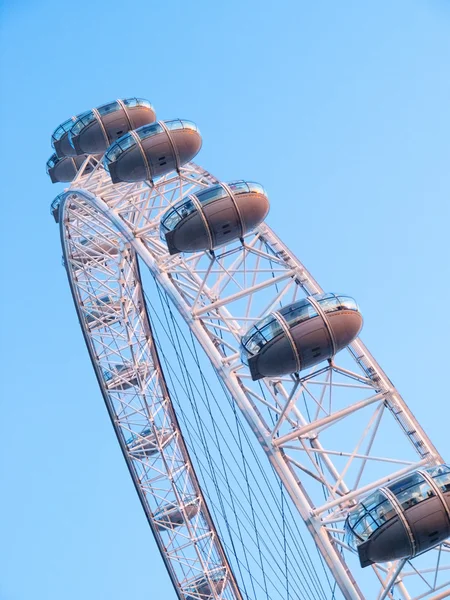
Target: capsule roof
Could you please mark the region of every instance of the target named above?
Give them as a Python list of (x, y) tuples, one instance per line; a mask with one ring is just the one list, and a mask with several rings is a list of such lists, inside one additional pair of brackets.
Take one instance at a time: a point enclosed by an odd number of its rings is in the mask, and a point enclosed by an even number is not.
[[(439, 501), (443, 494), (450, 494), (450, 466), (443, 464), (413, 472), (374, 492), (361, 501), (348, 515), (345, 525), (347, 544), (355, 550), (362, 544), (371, 539), (373, 535), (389, 521), (400, 518), (402, 522), (409, 521), (408, 513), (410, 509), (420, 504), (433, 500), (433, 511), (439, 510)], [(415, 521), (410, 530), (415, 536), (419, 536), (420, 530), (416, 528), (418, 523), (427, 516), (422, 510), (419, 521)], [(418, 550), (424, 551), (433, 546), (423, 547), (416, 538), (414, 545)], [(447, 508), (442, 512), (450, 515), (450, 497), (447, 502)], [(450, 517), (447, 515), (447, 529), (444, 534), (450, 530)], [(389, 545), (387, 544), (387, 550), (389, 554)], [(390, 560), (389, 556), (384, 560)]]

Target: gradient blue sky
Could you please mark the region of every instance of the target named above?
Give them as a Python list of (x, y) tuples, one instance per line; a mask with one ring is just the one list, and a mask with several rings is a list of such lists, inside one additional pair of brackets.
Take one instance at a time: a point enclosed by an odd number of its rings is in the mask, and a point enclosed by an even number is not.
[(358, 299), (366, 319), (362, 338), (391, 377), (441, 452), (450, 459), (448, 386), (449, 298), (450, 10), (447, 0), (286, 1), (272, 2), (249, 0), (171, 2), (1, 1), (2, 158), (2, 381), (0, 535), (0, 600), (113, 600), (134, 597), (165, 600), (174, 598), (116, 442), (88, 360), (61, 264), (58, 230), (49, 214), (49, 203), (62, 188), (52, 185), (44, 172), (53, 129), (67, 117), (117, 97), (142, 96), (154, 103), (160, 118), (186, 117), (199, 123), (205, 142), (198, 161), (221, 179), (249, 178), (263, 183), (271, 196), (269, 222), (327, 290), (348, 292)]

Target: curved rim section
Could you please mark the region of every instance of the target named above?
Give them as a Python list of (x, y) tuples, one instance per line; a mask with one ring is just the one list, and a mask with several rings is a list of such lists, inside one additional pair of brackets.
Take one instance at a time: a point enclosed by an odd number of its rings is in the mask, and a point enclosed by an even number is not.
[[(60, 229), (63, 257), (74, 302), (83, 334), (100, 388), (123, 454), (138, 495), (178, 597), (184, 600), (199, 579), (208, 582), (213, 590), (217, 573), (224, 574), (223, 591), (213, 597), (234, 600), (242, 600), (242, 596), (214, 525), (185, 444), (161, 368), (153, 337), (144, 299), (137, 255), (111, 221), (96, 208), (93, 195), (83, 190), (71, 190), (59, 195)], [(148, 430), (152, 431), (159, 452), (148, 456), (136, 456), (129, 440)], [(169, 503), (178, 507), (184, 518), (184, 525), (164, 530), (158, 529), (158, 512)], [(186, 509), (194, 500), (200, 507), (194, 517), (186, 513)], [(111, 387), (111, 373), (122, 383)], [(112, 305), (117, 309), (116, 319), (111, 319)], [(99, 301), (107, 295), (110, 300), (107, 305)], [(102, 319), (102, 306), (106, 306), (105, 315)], [(95, 304), (95, 315), (90, 309)], [(168, 429), (172, 435), (167, 439)]]
[[(359, 586), (366, 583), (348, 561), (349, 549), (335, 524), (344, 522), (349, 511), (362, 496), (388, 482), (423, 466), (444, 463), (443, 459), (393, 384), (359, 338), (351, 342), (346, 353), (340, 353), (339, 362), (325, 365), (303, 376), (261, 380), (265, 397), (256, 389), (239, 357), (239, 345), (242, 333), (248, 325), (274, 309), (281, 299), (285, 305), (302, 296), (320, 295), (324, 291), (301, 262), (266, 224), (262, 223), (242, 240), (224, 247), (218, 253), (202, 252), (187, 256), (169, 256), (167, 248), (158, 238), (161, 214), (178, 200), (219, 181), (201, 167), (189, 162), (177, 173), (168, 174), (151, 186), (144, 184), (117, 184), (112, 191), (108, 175), (100, 168), (77, 183), (96, 194), (94, 208), (120, 231), (121, 239), (136, 251), (186, 322), (247, 421), (309, 530), (323, 559), (332, 573), (346, 600), (361, 600), (364, 596)], [(371, 455), (371, 445), (384, 434), (383, 423), (389, 419), (399, 438), (403, 437), (405, 456), (400, 457), (396, 448), (382, 456)], [(358, 452), (358, 442), (343, 453), (341, 445), (333, 451), (325, 446), (328, 433), (344, 441), (347, 447), (360, 437), (368, 442), (367, 454)], [(313, 389), (314, 384), (331, 392), (328, 406), (317, 392), (308, 403), (314, 410), (310, 413), (303, 409), (303, 389)], [(374, 566), (381, 599), (394, 586), (403, 566), (386, 582)], [(369, 481), (362, 479), (371, 460), (379, 462), (380, 474), (376, 482), (371, 471)], [(352, 427), (349, 419), (362, 414), (368, 410), (367, 426)], [(354, 480), (348, 477), (348, 467), (354, 464), (358, 473)], [(342, 471), (337, 460), (339, 456), (348, 457), (347, 465)]]

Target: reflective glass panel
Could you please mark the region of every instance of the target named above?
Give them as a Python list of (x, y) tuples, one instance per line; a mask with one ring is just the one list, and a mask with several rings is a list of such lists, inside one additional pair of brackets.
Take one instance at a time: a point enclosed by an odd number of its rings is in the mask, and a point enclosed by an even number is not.
[(340, 310), (341, 306), (340, 301), (333, 295), (329, 295), (329, 296), (320, 300), (319, 299), (319, 304), (322, 309), (325, 313), (329, 313), (334, 312)]
[(227, 191), (220, 185), (215, 185), (197, 193), (196, 196), (202, 204), (207, 204), (213, 201), (223, 198), (228, 197)]
[(265, 190), (262, 185), (259, 184), (255, 182), (247, 182), (248, 187), (251, 192), (260, 194), (267, 195)]
[(139, 98), (137, 100), (139, 106), (147, 107), (152, 109), (153, 111), (153, 106), (148, 100)]
[(139, 106), (145, 107), (153, 109), (153, 107), (149, 101), (141, 98), (130, 98), (128, 99), (123, 99), (122, 101), (127, 107), (132, 108)]
[(350, 526), (354, 525), (361, 519), (363, 515), (367, 512), (365, 508), (362, 504), (360, 504), (351, 511), (348, 516), (347, 521)]
[(125, 151), (136, 144), (134, 137), (128, 133), (120, 138), (109, 147), (105, 154), (105, 162), (107, 161), (108, 163), (116, 161), (119, 156)]
[(388, 486), (388, 489), (394, 493), (397, 497), (400, 494), (405, 490), (415, 485), (420, 484), (424, 482), (423, 476), (419, 472), (415, 472), (395, 482)]
[(373, 532), (391, 519), (397, 516), (396, 510), (391, 503), (381, 491), (377, 491), (369, 496), (348, 515), (345, 525), (347, 542), (351, 547), (356, 548), (359, 544), (368, 539)]
[(75, 136), (79, 134), (80, 132), (86, 125), (95, 120), (95, 114), (91, 111), (87, 111), (81, 115), (73, 125), (70, 131), (71, 135)]
[(237, 182), (232, 182), (228, 184), (228, 186), (234, 194), (247, 193), (250, 191), (249, 187), (245, 181), (235, 181)]
[(256, 325), (250, 329), (248, 333), (241, 339), (242, 346), (249, 354), (254, 355), (258, 353), (265, 344), (273, 339), (283, 331), (279, 323), (275, 317), (270, 314)]
[(348, 310), (359, 311), (359, 308), (356, 302), (353, 298), (344, 296), (338, 296), (342, 309)]
[(317, 316), (317, 313), (315, 309), (309, 301), (303, 298), (302, 300), (282, 308), (278, 311), (284, 318), (291, 328), (292, 327), (300, 323), (309, 319)]
[(124, 151), (133, 146), (136, 144), (136, 140), (134, 138), (131, 134), (128, 134), (118, 139), (116, 143), (120, 146), (120, 148)]
[(375, 492), (366, 498), (360, 504), (369, 512), (385, 501), (386, 501), (386, 496), (379, 491)]
[(177, 119), (173, 120), (167, 121), (164, 121), (164, 123), (169, 130), (179, 130), (183, 128), (183, 124), (181, 120)]
[(445, 473), (450, 473), (450, 468), (446, 465), (440, 465), (425, 469), (432, 477), (436, 477)]
[(110, 103), (103, 105), (97, 109), (100, 115), (103, 116), (107, 115), (120, 109), (121, 108), (118, 102), (116, 101), (115, 101)]
[(379, 526), (370, 513), (366, 513), (355, 526), (353, 530), (362, 540), (366, 540)]
[(49, 159), (47, 162), (47, 170), (53, 168), (59, 161), (58, 156), (57, 158), (56, 154), (53, 154)]
[(335, 294), (331, 293), (324, 293), (322, 294), (314, 294), (313, 297), (316, 301), (321, 301), (330, 298), (335, 297)]
[(54, 132), (52, 136), (52, 137), (54, 141), (58, 141), (62, 136), (70, 130), (74, 122), (72, 118), (70, 118), (59, 126)]
[(434, 481), (439, 487), (443, 493), (445, 493), (450, 492), (450, 473), (444, 473), (444, 474), (434, 477)]
[(425, 481), (422, 482), (411, 487), (396, 494), (397, 499), (404, 511), (405, 510), (435, 495), (429, 484)]
[(185, 119), (181, 120), (184, 129), (189, 129), (194, 131), (198, 131), (197, 125), (193, 122), (188, 120), (183, 120)]
[(108, 150), (105, 154), (104, 160), (105, 164), (108, 163), (116, 161), (119, 156), (121, 155), (122, 151), (121, 147), (116, 143), (114, 143)]
[(164, 130), (160, 124), (156, 122), (149, 125), (145, 125), (135, 130), (141, 140), (145, 139), (163, 132)]
[(397, 515), (395, 510), (391, 503), (388, 499), (384, 498), (384, 501), (375, 507), (371, 511), (371, 515), (375, 522), (380, 526), (391, 519)]
[(179, 204), (177, 204), (170, 210), (163, 217), (161, 221), (161, 230), (169, 231), (173, 230), (180, 221), (188, 216), (197, 210), (195, 205), (189, 197), (187, 200), (183, 201)]
[(124, 105), (130, 108), (132, 108), (138, 106), (138, 99), (136, 98), (130, 98), (128, 99), (123, 99), (122, 101)]

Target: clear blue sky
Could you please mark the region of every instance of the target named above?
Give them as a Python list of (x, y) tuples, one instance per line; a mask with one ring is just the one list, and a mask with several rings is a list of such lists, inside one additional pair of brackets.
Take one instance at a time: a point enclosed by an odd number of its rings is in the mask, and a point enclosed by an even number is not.
[(395, 383), (442, 453), (450, 459), (448, 436), (449, 397), (447, 381), (450, 320), (445, 308), (449, 296), (450, 94), (450, 9), (447, 0), (290, 1), (272, 2), (249, 0), (170, 2), (62, 2), (43, 0), (2, 1), (1, 8), (2, 151), (2, 378), (0, 537), (0, 600), (116, 600), (133, 597), (166, 600), (174, 598), (117, 445), (87, 357), (61, 263), (58, 230), (49, 214), (49, 203), (62, 188), (52, 185), (44, 172), (53, 129), (67, 117), (118, 97), (142, 96), (154, 103), (160, 118), (185, 117), (199, 123), (205, 141), (197, 161), (223, 180), (245, 178), (263, 182), (271, 197), (269, 222), (327, 290), (346, 291), (358, 299), (366, 319), (362, 338)]

